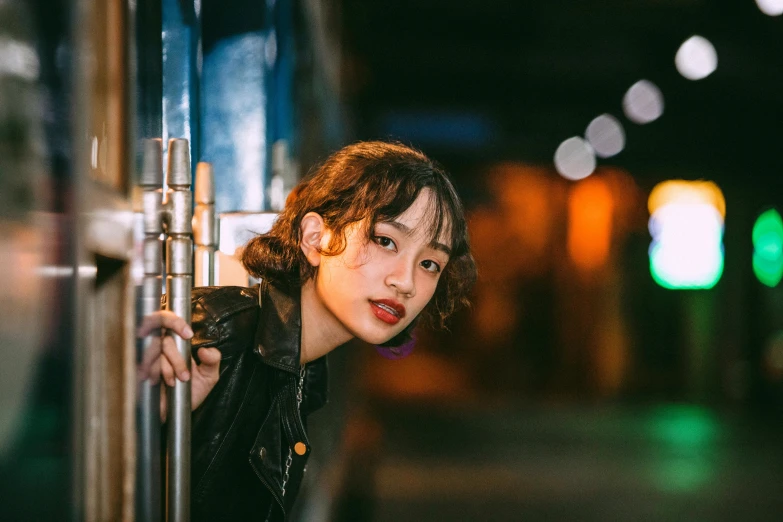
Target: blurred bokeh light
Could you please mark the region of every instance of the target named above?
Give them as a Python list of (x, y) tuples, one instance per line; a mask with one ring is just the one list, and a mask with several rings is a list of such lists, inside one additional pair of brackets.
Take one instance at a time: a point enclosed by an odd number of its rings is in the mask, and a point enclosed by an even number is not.
[(6, 37), (0, 37), (0, 75), (16, 76), (24, 80), (33, 81), (38, 78), (40, 66), (38, 57), (34, 49), (28, 44)]
[(684, 78), (691, 80), (699, 80), (705, 78), (711, 74), (716, 70), (718, 62), (717, 52), (711, 42), (702, 36), (695, 35), (686, 40), (680, 47), (675, 56), (675, 64), (677, 69)]
[(614, 206), (611, 189), (604, 180), (592, 177), (577, 184), (569, 194), (568, 207), (568, 220), (567, 247), (569, 256), (576, 267), (585, 272), (599, 268), (606, 262), (609, 255), (612, 233), (612, 221)]
[(583, 139), (579, 137), (571, 137), (562, 142), (556, 151), (554, 158), (555, 167), (560, 174), (564, 177), (571, 180), (581, 180), (592, 174), (596, 166), (596, 160), (594, 151), (591, 145)]
[(724, 219), (726, 214), (725, 199), (721, 190), (715, 183), (707, 181), (702, 182), (677, 180), (663, 182), (657, 185), (650, 194), (648, 201), (648, 210), (652, 216), (658, 209), (673, 202), (692, 204), (706, 204), (715, 208)]
[(752, 238), (754, 247), (753, 262), (753, 269), (760, 282), (769, 287), (776, 287), (783, 277), (783, 221), (779, 213), (774, 209), (769, 209), (760, 215), (753, 226)]
[(756, 3), (761, 11), (765, 14), (772, 16), (778, 16), (783, 14), (783, 0), (756, 0)]
[(663, 114), (664, 108), (664, 101), (662, 93), (658, 87), (653, 83), (647, 80), (640, 80), (630, 87), (623, 99), (623, 107), (625, 115), (632, 121), (639, 124), (644, 124), (649, 123), (657, 119)]
[(616, 118), (609, 114), (602, 114), (591, 121), (586, 130), (585, 137), (595, 152), (596, 156), (603, 158), (607, 158), (615, 155), (622, 151), (625, 145), (625, 134), (622, 125)]
[(648, 204), (650, 211), (649, 229), (653, 239), (649, 250), (651, 275), (658, 284), (668, 289), (710, 289), (718, 282), (723, 272), (724, 256), (722, 240), (724, 227), (725, 201), (721, 191), (714, 183), (685, 181), (665, 181), (653, 189)]

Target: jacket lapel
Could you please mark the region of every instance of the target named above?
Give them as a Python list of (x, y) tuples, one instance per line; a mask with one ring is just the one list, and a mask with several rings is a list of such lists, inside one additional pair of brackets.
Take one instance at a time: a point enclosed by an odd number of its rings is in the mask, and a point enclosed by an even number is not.
[(292, 373), (298, 373), (300, 365), (301, 316), (300, 297), (299, 293), (287, 290), (264, 281), (260, 284), (259, 293), (259, 300), (261, 307), (261, 314), (256, 333), (256, 351), (264, 363), (275, 368)]
[[(255, 338), (256, 352), (264, 364), (298, 376), (301, 357), (301, 316), (300, 289), (278, 286), (265, 280), (260, 283), (259, 292), (259, 301), (261, 311)], [(306, 414), (319, 409), (327, 402), (328, 388), (328, 373), (326, 357), (322, 357), (307, 364), (302, 412)]]

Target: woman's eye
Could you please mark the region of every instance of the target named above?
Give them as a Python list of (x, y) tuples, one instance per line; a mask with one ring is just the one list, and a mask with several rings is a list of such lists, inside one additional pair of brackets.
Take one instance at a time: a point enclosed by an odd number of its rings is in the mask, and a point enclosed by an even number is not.
[(383, 236), (375, 236), (374, 241), (380, 246), (387, 249), (395, 249), (396, 246), (393, 240), (387, 237)]
[(422, 267), (429, 271), (436, 273), (440, 272), (441, 268), (440, 267), (436, 262), (430, 260), (426, 260), (421, 263)]

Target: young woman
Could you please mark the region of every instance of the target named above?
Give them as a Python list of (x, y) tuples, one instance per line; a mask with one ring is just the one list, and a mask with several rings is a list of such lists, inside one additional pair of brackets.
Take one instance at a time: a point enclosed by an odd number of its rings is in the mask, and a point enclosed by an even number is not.
[(170, 337), (163, 337), (161, 353), (147, 357), (141, 372), (161, 376), (170, 387), (176, 378), (192, 381), (193, 426), (192, 441), (192, 520), (284, 520), (295, 499), (311, 449), (303, 421), (326, 402), (326, 354), (355, 337), (394, 353), (411, 342), (411, 332), (420, 319), (439, 327), (454, 310), (465, 304), (476, 273), (470, 250), (462, 205), (447, 175), (421, 152), (399, 144), (364, 142), (344, 147), (294, 190), (270, 232), (253, 239), (243, 251), (243, 265), (262, 282), (254, 288), (225, 287), (193, 289), (193, 330), (181, 319), (165, 311), (146, 318), (139, 335), (146, 335), (159, 326), (191, 340), (195, 357), (190, 376)]

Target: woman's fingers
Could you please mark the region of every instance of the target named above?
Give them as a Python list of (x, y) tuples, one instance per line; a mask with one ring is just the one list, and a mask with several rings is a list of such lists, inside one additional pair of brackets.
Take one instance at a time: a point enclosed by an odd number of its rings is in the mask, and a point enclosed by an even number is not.
[[(183, 382), (187, 381), (190, 377), (185, 360), (180, 354), (177, 349), (174, 339), (169, 336), (163, 337), (163, 354), (177, 376)], [(173, 386), (172, 382), (169, 386)]]
[[(162, 372), (164, 380), (170, 387), (174, 385), (173, 376), (175, 375), (183, 382), (191, 379), (185, 360), (178, 352), (174, 338), (170, 335), (161, 336), (153, 336), (143, 355), (138, 371), (140, 381), (151, 377), (154, 383), (158, 381), (158, 377)], [(145, 316), (137, 333), (139, 337), (145, 337), (154, 333), (156, 329), (163, 328), (175, 333), (186, 339), (191, 338), (193, 333), (186, 321), (172, 312), (163, 310)], [(157, 361), (157, 367), (152, 369)]]
[(216, 348), (202, 348), (198, 350), (198, 354), (201, 364), (194, 367), (198, 373), (199, 377), (203, 380), (208, 387), (214, 386), (219, 378), (221, 356), (221, 352)]
[(161, 375), (161, 357), (159, 357), (151, 364), (149, 371), (149, 379), (151, 384), (155, 385), (159, 383)]
[(139, 379), (144, 380), (154, 375), (152, 369), (152, 365), (157, 361), (161, 354), (161, 341), (160, 337), (153, 337), (143, 354), (142, 360), (138, 367)]
[(169, 361), (165, 357), (161, 357), (160, 360), (161, 370), (161, 374), (164, 381), (169, 387), (174, 387), (175, 383), (174, 371)]
[(198, 351), (198, 355), (201, 363), (200, 368), (211, 371), (214, 367), (215, 368), (219, 369), (219, 364), (221, 360), (221, 352), (216, 348), (200, 348)]
[(147, 315), (143, 318), (142, 323), (139, 327), (137, 333), (138, 338), (145, 337), (157, 329), (165, 328), (176, 333), (186, 340), (193, 336), (193, 331), (184, 319), (169, 311), (163, 310)]
[(192, 398), (191, 405), (194, 410), (200, 406), (219, 380), (221, 353), (217, 348), (199, 348), (198, 353), (200, 364), (196, 365), (193, 361)]

